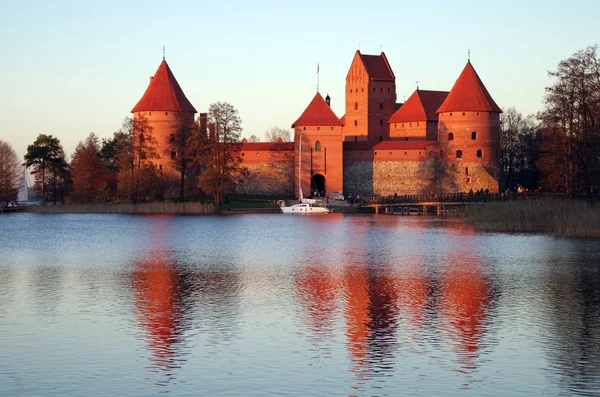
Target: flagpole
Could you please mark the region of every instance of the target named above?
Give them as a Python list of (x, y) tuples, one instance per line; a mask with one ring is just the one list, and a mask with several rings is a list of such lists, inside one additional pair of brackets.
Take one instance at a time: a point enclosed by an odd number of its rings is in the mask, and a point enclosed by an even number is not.
[(319, 68), (319, 64), (318, 62), (317, 69), (317, 92), (319, 92), (319, 70), (320, 72)]

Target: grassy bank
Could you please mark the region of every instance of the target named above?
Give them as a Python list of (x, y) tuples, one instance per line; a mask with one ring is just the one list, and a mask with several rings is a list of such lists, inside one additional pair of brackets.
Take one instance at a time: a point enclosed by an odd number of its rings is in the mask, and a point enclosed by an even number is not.
[(547, 199), (532, 201), (519, 201), (500, 203), (490, 203), (478, 206), (471, 206), (465, 210), (465, 219), (478, 229), (489, 231), (541, 233), (563, 237), (600, 238), (600, 204), (593, 205), (584, 200), (566, 200)]
[(45, 213), (100, 213), (123, 214), (198, 214), (215, 213), (213, 204), (193, 202), (178, 203), (174, 202), (154, 202), (150, 203), (126, 204), (92, 204), (70, 205), (48, 206), (43, 207), (39, 206), (26, 207), (28, 212)]

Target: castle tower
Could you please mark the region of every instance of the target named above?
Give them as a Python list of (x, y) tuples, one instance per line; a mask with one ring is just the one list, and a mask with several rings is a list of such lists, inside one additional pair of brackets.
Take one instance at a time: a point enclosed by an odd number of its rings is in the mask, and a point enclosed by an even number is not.
[(186, 97), (174, 76), (166, 61), (163, 59), (154, 76), (150, 78), (150, 83), (143, 96), (131, 111), (134, 115), (134, 118), (145, 117), (152, 128), (154, 136), (158, 140), (160, 159), (156, 162), (162, 168), (170, 165), (174, 159), (179, 155), (175, 152), (171, 152), (169, 142), (170, 135), (174, 133), (180, 120), (193, 121), (196, 110)]
[(438, 135), (438, 116), (436, 112), (448, 95), (448, 92), (442, 91), (435, 91), (421, 90), (417, 89), (399, 109), (393, 114), (388, 123), (390, 128), (390, 139), (395, 140), (433, 140), (437, 141)]
[(498, 192), (499, 188), (500, 153), (500, 115), (502, 111), (494, 101), (473, 67), (469, 60), (449, 93), (437, 112), (439, 117), (438, 132), (440, 145), (440, 149), (447, 158), (452, 160), (456, 166), (456, 185), (453, 190), (460, 191), (487, 189), (491, 192)]
[(303, 195), (307, 196), (316, 190), (328, 193), (342, 191), (343, 187), (343, 124), (318, 91), (302, 115), (291, 125), (294, 130), (295, 154), (295, 191), (297, 198), (299, 194), (299, 183), (302, 189)]
[(349, 141), (364, 141), (368, 140), (374, 142), (389, 139), (389, 127), (387, 123), (396, 109), (396, 97), (395, 76), (384, 53), (377, 55), (364, 55), (357, 51), (346, 77), (346, 113), (344, 117), (344, 134)]

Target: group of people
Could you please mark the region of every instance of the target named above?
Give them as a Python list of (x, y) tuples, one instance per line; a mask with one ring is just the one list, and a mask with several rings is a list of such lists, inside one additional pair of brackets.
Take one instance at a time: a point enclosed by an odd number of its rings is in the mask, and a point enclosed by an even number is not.
[(346, 201), (351, 205), (352, 205), (360, 203), (360, 195), (358, 194), (348, 193)]

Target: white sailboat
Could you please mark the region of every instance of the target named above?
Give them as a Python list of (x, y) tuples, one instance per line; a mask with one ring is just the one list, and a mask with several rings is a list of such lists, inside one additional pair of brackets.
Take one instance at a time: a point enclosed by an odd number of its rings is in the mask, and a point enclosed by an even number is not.
[(287, 214), (321, 214), (330, 212), (328, 208), (320, 206), (313, 205), (314, 200), (308, 200), (304, 199), (301, 186), (301, 164), (302, 142), (302, 136), (300, 136), (299, 149), (299, 165), (298, 176), (299, 198), (299, 202), (290, 206), (285, 206), (285, 202), (281, 204), (282, 213)]
[(19, 203), (29, 203), (29, 186), (27, 169), (25, 166), (23, 170), (23, 175), (21, 181), (20, 187), (18, 192), (17, 201)]

